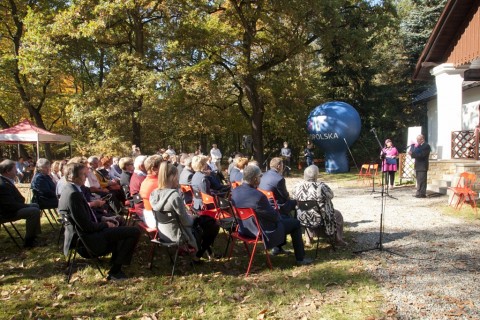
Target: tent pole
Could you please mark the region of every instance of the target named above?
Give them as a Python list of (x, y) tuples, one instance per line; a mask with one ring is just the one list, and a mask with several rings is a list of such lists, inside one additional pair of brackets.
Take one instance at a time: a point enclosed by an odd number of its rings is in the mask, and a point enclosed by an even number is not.
[(37, 160), (40, 158), (39, 153), (40, 155), (39, 144), (39, 140), (37, 136)]

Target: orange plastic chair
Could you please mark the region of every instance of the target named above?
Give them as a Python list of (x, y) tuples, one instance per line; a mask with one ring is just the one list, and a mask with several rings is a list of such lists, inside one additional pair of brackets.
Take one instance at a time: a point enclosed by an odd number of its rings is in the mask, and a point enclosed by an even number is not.
[(453, 194), (451, 199), (449, 205), (452, 205), (454, 198), (457, 197), (457, 199), (454, 208), (460, 210), (464, 203), (468, 201), (474, 209), (476, 215), (477, 213), (476, 198), (478, 194), (473, 189), (476, 180), (476, 176), (474, 173), (466, 172), (461, 173), (461, 174), (456, 187), (450, 187), (449, 189), (453, 191)]
[(149, 228), (146, 224), (146, 223), (142, 221), (137, 221), (137, 226), (146, 234), (149, 239), (151, 244), (150, 248), (149, 257), (148, 262), (149, 260), (148, 269), (152, 269), (153, 265), (154, 253), (155, 249), (155, 245), (156, 244), (151, 241), (157, 238), (158, 231), (157, 228)]
[(186, 206), (191, 207), (193, 206), (193, 200), (194, 194), (191, 186), (189, 185), (181, 184), (180, 187), (181, 192), (182, 192), (185, 203)]
[[(273, 269), (270, 259), (268, 250), (263, 240), (262, 231), (254, 210), (250, 208), (233, 208), (234, 215), (237, 221), (237, 226), (235, 231), (231, 235), (233, 241), (232, 245), (230, 249), (229, 258), (230, 260), (236, 240), (242, 241), (249, 255), (249, 262), (245, 277), (247, 277), (250, 271), (253, 261), (256, 249), (258, 243), (263, 243), (266, 256), (267, 263), (270, 269)], [(253, 220), (256, 227), (256, 233), (254, 237), (248, 237), (243, 235), (239, 233), (239, 227), (243, 222), (248, 220)], [(252, 251), (249, 250), (249, 245), (253, 245)]]
[(370, 175), (369, 171), (370, 169), (370, 164), (362, 164), (362, 167), (361, 165), (360, 170), (357, 177), (358, 177), (358, 181), (361, 181), (363, 184), (368, 176), (369, 179)]
[(260, 191), (266, 196), (269, 202), (273, 208), (277, 211), (279, 211), (279, 208), (274, 194), (272, 191), (268, 191), (260, 189), (257, 189)]

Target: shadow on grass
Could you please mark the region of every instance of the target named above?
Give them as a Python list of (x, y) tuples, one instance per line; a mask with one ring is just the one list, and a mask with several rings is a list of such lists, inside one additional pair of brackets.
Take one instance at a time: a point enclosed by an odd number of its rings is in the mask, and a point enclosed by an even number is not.
[[(225, 258), (209, 261), (192, 269), (184, 257), (180, 257), (179, 264), (173, 283), (170, 283), (171, 264), (167, 255), (158, 248), (153, 270), (147, 268), (150, 243), (142, 236), (131, 266), (124, 269), (132, 278), (122, 282), (109, 282), (101, 278), (93, 264), (81, 258), (77, 259), (81, 265), (75, 270), (70, 285), (65, 282), (66, 262), (57, 243), (58, 232), (51, 231), (43, 233), (49, 242), (49, 246), (20, 251), (4, 234), (0, 234), (0, 248), (2, 255), (0, 266), (0, 284), (2, 288), (1, 296), (6, 318), (74, 318), (78, 317), (97, 318), (141, 318), (146, 314), (161, 318), (197, 318), (214, 319), (237, 318), (257, 318), (262, 311), (276, 318), (300, 317), (305, 314), (310, 318), (326, 317), (334, 319), (342, 307), (342, 313), (352, 315), (360, 312), (359, 318), (378, 314), (377, 303), (370, 303), (362, 309), (355, 300), (359, 297), (363, 300), (374, 300), (376, 284), (359, 266), (358, 262), (348, 250), (332, 251), (329, 245), (321, 242), (317, 261), (312, 266), (296, 267), (294, 255), (272, 257), (273, 270), (269, 270), (265, 262), (265, 254), (260, 246), (253, 262), (252, 273), (248, 278), (244, 277), (248, 263), (248, 256), (243, 246), (237, 242), (230, 260)], [(226, 236), (220, 233), (214, 247), (214, 252), (223, 253), (226, 245)], [(313, 300), (310, 309), (303, 306), (306, 298)], [(315, 255), (315, 248), (306, 248), (307, 256)], [(101, 268), (108, 268), (108, 258), (104, 258)], [(285, 248), (291, 249), (290, 242)]]

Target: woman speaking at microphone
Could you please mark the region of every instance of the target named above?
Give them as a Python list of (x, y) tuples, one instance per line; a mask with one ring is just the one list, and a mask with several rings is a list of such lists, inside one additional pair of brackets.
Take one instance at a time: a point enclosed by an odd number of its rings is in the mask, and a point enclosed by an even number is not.
[(394, 184), (395, 174), (397, 170), (397, 164), (398, 150), (394, 147), (392, 141), (389, 139), (385, 139), (385, 146), (382, 150), (381, 154), (382, 162), (382, 172), (384, 172), (385, 180), (385, 185), (390, 187), (390, 189), (394, 189)]

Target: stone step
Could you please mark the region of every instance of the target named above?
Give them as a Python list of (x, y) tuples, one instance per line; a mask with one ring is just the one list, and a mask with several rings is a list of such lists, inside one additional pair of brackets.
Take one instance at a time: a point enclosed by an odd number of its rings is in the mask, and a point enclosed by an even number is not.
[(432, 179), (432, 183), (430, 184), (435, 185), (436, 185), (440, 187), (450, 187), (451, 185), (451, 181), (449, 181), (441, 179)]
[(427, 190), (438, 193), (443, 194), (447, 194), (448, 187), (441, 186), (434, 184), (428, 184), (427, 186)]

